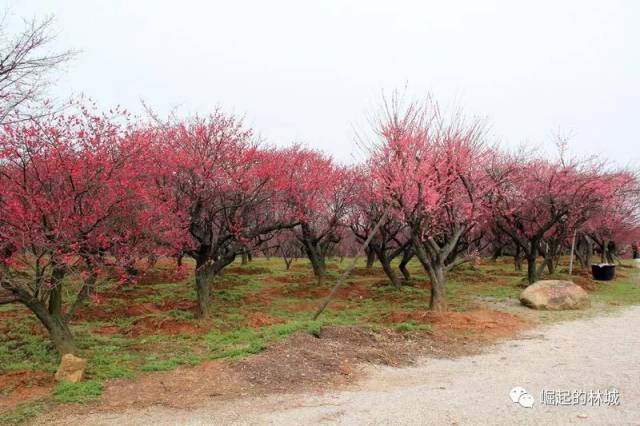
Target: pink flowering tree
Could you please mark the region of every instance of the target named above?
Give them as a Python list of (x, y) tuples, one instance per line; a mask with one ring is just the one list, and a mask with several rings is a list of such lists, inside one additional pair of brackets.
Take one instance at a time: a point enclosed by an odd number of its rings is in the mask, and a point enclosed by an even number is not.
[(377, 140), (369, 145), (371, 152), (372, 176), (377, 180), (377, 189), (391, 205), (389, 213), (406, 225), (412, 242), (413, 251), (431, 279), (431, 296), (430, 309), (440, 311), (447, 310), (445, 290), (448, 271), (460, 264), (474, 258), (468, 239), (484, 215), (481, 200), (490, 187), (483, 166), (490, 159), (492, 152), (485, 147), (483, 129), (479, 121), (467, 122), (460, 113), (446, 119), (440, 112), (436, 103), (430, 100), (422, 104), (414, 103), (403, 109), (397, 99), (385, 104), (384, 112), (377, 125)]
[(172, 207), (176, 230), (182, 232), (182, 240), (187, 241), (180, 251), (196, 260), (195, 286), (198, 302), (198, 317), (208, 316), (210, 287), (216, 276), (238, 256), (247, 251), (255, 250), (272, 237), (276, 231), (293, 227), (298, 224), (285, 205), (287, 189), (281, 175), (285, 154), (278, 150), (262, 147), (257, 144), (250, 129), (246, 128), (238, 118), (217, 111), (206, 118), (195, 118), (189, 121), (162, 125), (157, 140), (157, 151), (161, 153), (164, 172), (157, 177), (162, 187), (171, 188), (172, 197), (167, 200)]
[[(146, 132), (134, 129), (127, 123), (126, 116), (118, 112), (107, 115), (100, 115), (87, 108), (80, 108), (76, 114), (53, 114), (4, 126), (0, 134), (0, 304), (19, 303), (30, 309), (48, 331), (52, 341), (60, 353), (74, 352), (75, 344), (69, 324), (77, 307), (89, 299), (100, 270), (108, 266), (112, 267), (153, 248), (147, 241), (151, 235), (162, 232), (163, 221), (147, 210), (156, 196), (148, 191), (150, 171), (145, 160), (150, 140)], [(65, 278), (75, 273), (81, 278), (79, 286), (68, 290), (76, 294), (64, 306), (63, 287), (70, 285)]]
[[(377, 232), (369, 243), (368, 248), (378, 259), (385, 273), (394, 287), (399, 288), (402, 283), (391, 263), (396, 258), (402, 255), (404, 259), (409, 256), (411, 243), (407, 226), (394, 215), (385, 213), (391, 203), (384, 199), (384, 192), (378, 191), (376, 180), (371, 177), (371, 167), (361, 167), (356, 170), (356, 186), (355, 195), (349, 215), (349, 224), (354, 235), (361, 244), (366, 241), (380, 220), (382, 220)], [(406, 266), (407, 262), (401, 262), (400, 267), (404, 279), (408, 281), (411, 276)]]
[[(601, 256), (600, 261), (604, 262), (613, 263), (620, 249), (630, 246), (640, 239), (639, 221), (640, 217), (640, 186), (635, 175), (628, 171), (616, 171), (604, 174), (601, 178), (602, 185), (606, 185), (608, 190), (598, 209), (595, 209), (585, 222), (581, 230), (582, 238), (587, 241), (583, 245), (588, 249), (579, 251), (584, 259), (588, 256), (587, 250), (591, 250), (594, 242)], [(591, 264), (590, 259), (583, 262), (587, 265)]]
[(294, 230), (295, 235), (312, 266), (314, 274), (318, 281), (322, 282), (326, 274), (326, 257), (342, 240), (345, 227), (345, 220), (353, 195), (353, 179), (348, 169), (334, 164), (330, 158), (316, 151), (296, 146), (283, 151), (285, 159), (281, 165), (282, 183), (287, 189), (287, 204), (300, 224)]
[[(601, 211), (615, 190), (617, 183), (611, 174), (603, 173), (603, 165), (591, 160), (584, 161), (560, 159), (555, 161), (532, 157), (520, 156), (504, 156), (501, 162), (493, 165), (490, 173), (493, 190), (486, 203), (495, 226), (511, 238), (523, 251), (527, 260), (528, 270), (527, 278), (530, 284), (538, 280), (546, 265), (552, 273), (554, 269), (554, 261), (574, 230), (579, 230), (594, 215)], [(537, 265), (537, 258), (542, 255), (544, 260), (542, 264)]]

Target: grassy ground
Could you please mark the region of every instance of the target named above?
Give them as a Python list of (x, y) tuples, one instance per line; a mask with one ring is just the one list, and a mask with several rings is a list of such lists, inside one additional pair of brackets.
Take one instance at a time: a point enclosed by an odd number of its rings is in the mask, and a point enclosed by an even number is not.
[[(169, 370), (214, 359), (234, 359), (253, 354), (299, 330), (306, 330), (315, 335), (325, 325), (355, 325), (376, 328), (392, 328), (399, 331), (429, 331), (430, 324), (412, 320), (393, 320), (396, 313), (423, 311), (427, 308), (429, 299), (425, 276), (417, 263), (410, 264), (413, 280), (400, 289), (392, 288), (377, 264), (370, 272), (361, 263), (320, 320), (310, 321), (311, 314), (329, 290), (340, 271), (348, 262), (331, 261), (328, 267), (330, 276), (321, 287), (315, 283), (308, 262), (301, 260), (295, 263), (290, 271), (286, 271), (282, 260), (257, 258), (248, 265), (233, 264), (213, 285), (211, 317), (202, 321), (194, 318), (195, 305), (191, 271), (181, 276), (173, 274), (174, 264), (164, 259), (135, 285), (116, 290), (106, 281), (98, 289), (99, 303), (82, 308), (72, 326), (79, 348), (79, 355), (89, 358), (85, 381), (74, 385), (66, 383), (53, 384), (51, 377), (57, 368), (58, 358), (41, 326), (22, 306), (0, 306), (0, 394), (8, 397), (18, 388), (34, 389), (30, 402), (0, 412), (0, 423), (12, 424), (36, 415), (54, 404), (89, 401), (100, 396), (105, 380), (117, 378), (132, 379), (144, 372)], [(464, 311), (476, 307), (481, 300), (506, 301), (518, 297), (524, 273), (514, 272), (509, 258), (495, 262), (485, 261), (476, 267), (466, 266), (450, 274), (447, 295), (451, 311)], [(594, 283), (584, 276), (576, 277), (578, 283), (591, 289), (595, 304), (610, 306), (640, 303), (639, 271), (630, 267), (619, 268), (618, 279), (610, 283)], [(557, 278), (565, 277), (560, 268)]]

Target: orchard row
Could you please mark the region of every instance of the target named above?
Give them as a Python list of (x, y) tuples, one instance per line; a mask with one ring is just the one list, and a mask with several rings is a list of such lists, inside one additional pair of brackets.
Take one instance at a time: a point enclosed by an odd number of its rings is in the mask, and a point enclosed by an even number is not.
[[(21, 303), (30, 309), (45, 326), (60, 353), (76, 350), (69, 323), (79, 305), (90, 302), (93, 290), (104, 269), (119, 271), (119, 281), (132, 280), (136, 261), (166, 256), (194, 258), (199, 316), (208, 316), (209, 290), (220, 273), (239, 256), (267, 254), (282, 256), (289, 266), (292, 257), (307, 256), (319, 281), (326, 275), (325, 258), (330, 255), (357, 256), (362, 243), (377, 229), (365, 250), (370, 260), (378, 259), (392, 284), (399, 287), (410, 276), (406, 264), (415, 257), (431, 280), (431, 309), (446, 310), (445, 289), (448, 271), (465, 262), (474, 262), (482, 255), (513, 255), (517, 268), (526, 261), (529, 283), (535, 282), (545, 268), (552, 272), (576, 235), (576, 254), (581, 264), (589, 266), (594, 250), (607, 262), (640, 240), (638, 221), (639, 183), (634, 171), (612, 168), (602, 158), (577, 159), (569, 156), (561, 143), (558, 158), (553, 160), (528, 152), (509, 153), (489, 141), (481, 121), (468, 119), (460, 114), (445, 117), (433, 101), (403, 105), (393, 98), (386, 103), (364, 143), (368, 158), (360, 164), (341, 166), (324, 153), (300, 146), (281, 148), (261, 144), (238, 117), (221, 112), (185, 120), (139, 120), (117, 110), (102, 114), (84, 104), (5, 125), (0, 134), (0, 304)], [(81, 283), (70, 300), (64, 287), (73, 273)], [(391, 263), (401, 258), (398, 272)]]

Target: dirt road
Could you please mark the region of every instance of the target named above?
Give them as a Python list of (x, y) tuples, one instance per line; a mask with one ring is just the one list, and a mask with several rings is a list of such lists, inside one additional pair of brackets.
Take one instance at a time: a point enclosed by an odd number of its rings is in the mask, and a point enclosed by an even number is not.
[[(640, 307), (633, 307), (615, 314), (539, 328), (527, 333), (522, 339), (505, 341), (486, 353), (455, 359), (424, 359), (412, 368), (370, 367), (369, 377), (350, 390), (323, 394), (276, 395), (263, 398), (251, 398), (222, 402), (212, 402), (195, 410), (180, 410), (156, 407), (111, 414), (100, 413), (69, 417), (55, 424), (128, 425), (192, 425), (255, 424), (292, 425), (305, 424), (392, 425), (400, 424), (413, 425), (438, 424), (453, 425), (502, 424), (506, 425), (569, 424), (640, 424)], [(598, 405), (556, 406), (541, 404), (541, 391), (607, 390), (614, 387), (619, 391), (619, 406)], [(523, 386), (535, 399), (534, 408), (525, 408), (510, 401), (509, 392), (515, 386)]]

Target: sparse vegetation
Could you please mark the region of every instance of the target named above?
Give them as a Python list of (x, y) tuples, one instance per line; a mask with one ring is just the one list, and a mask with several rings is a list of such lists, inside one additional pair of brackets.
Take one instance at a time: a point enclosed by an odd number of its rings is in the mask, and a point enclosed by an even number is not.
[[(25, 309), (14, 305), (0, 307), (1, 328), (5, 331), (0, 338), (0, 376), (23, 371), (40, 371), (48, 376), (45, 385), (52, 389), (49, 397), (4, 411), (2, 421), (10, 423), (36, 415), (48, 404), (92, 401), (100, 395), (107, 379), (134, 379), (141, 374), (197, 365), (208, 360), (237, 360), (257, 353), (299, 331), (321, 338), (323, 327), (355, 325), (373, 330), (389, 329), (399, 333), (416, 333), (431, 336), (434, 330), (443, 331), (425, 317), (402, 316), (397, 313), (425, 312), (428, 305), (428, 279), (414, 261), (409, 264), (413, 280), (398, 289), (391, 285), (380, 266), (367, 270), (363, 259), (359, 261), (356, 271), (319, 321), (310, 320), (313, 310), (330, 289), (331, 279), (322, 284), (316, 283), (309, 263), (299, 260), (290, 272), (279, 259), (255, 258), (248, 267), (237, 265), (222, 276), (212, 290), (211, 305), (218, 314), (204, 320), (194, 319), (193, 287), (184, 284), (190, 277), (179, 277), (172, 281), (158, 279), (173, 268), (172, 259), (162, 259), (141, 278), (141, 283), (125, 292), (113, 292), (112, 285), (104, 284), (95, 291), (104, 301), (80, 308), (78, 320), (72, 323), (80, 354), (89, 358), (86, 381), (76, 384), (61, 383), (53, 387), (52, 377), (57, 367), (58, 355), (39, 323), (31, 319)], [(478, 307), (487, 299), (500, 302), (512, 300), (518, 296), (525, 273), (514, 273), (512, 264), (505, 259), (494, 262), (488, 259), (475, 266), (462, 266), (451, 273), (447, 293), (450, 309), (462, 313)], [(613, 307), (640, 302), (637, 269), (622, 266), (616, 281), (592, 283), (591, 294), (595, 302)], [(459, 338), (478, 338), (483, 331), (465, 330), (459, 332)], [(336, 277), (340, 269), (329, 267), (328, 278)], [(553, 278), (568, 278), (567, 273), (558, 272)], [(16, 389), (3, 389), (6, 395)]]

